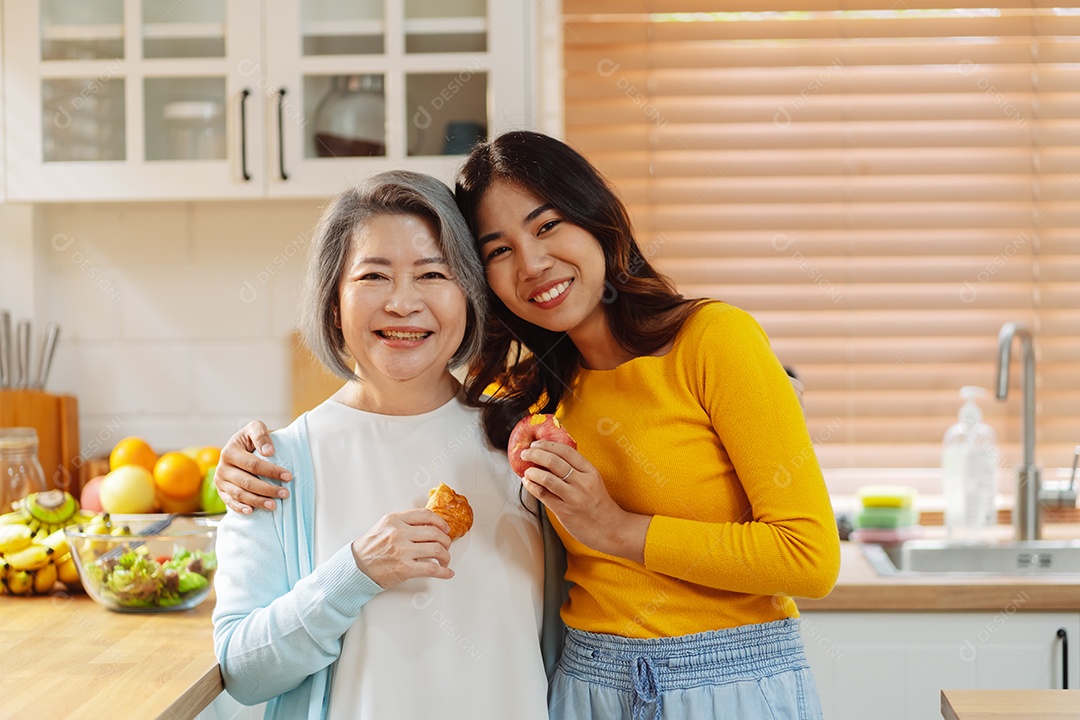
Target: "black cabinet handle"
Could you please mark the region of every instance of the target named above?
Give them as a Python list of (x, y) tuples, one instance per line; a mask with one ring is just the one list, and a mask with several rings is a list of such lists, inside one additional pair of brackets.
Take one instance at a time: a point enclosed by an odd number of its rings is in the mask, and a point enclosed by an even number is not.
[(279, 162), (279, 174), (282, 181), (287, 180), (288, 176), (285, 169), (283, 122), (283, 115), (284, 99), (286, 92), (286, 88), (280, 88), (278, 92), (277, 121), (278, 119), (278, 140)]
[(1065, 628), (1059, 628), (1056, 633), (1057, 637), (1061, 639), (1062, 655), (1062, 667), (1063, 671), (1062, 684), (1062, 689), (1068, 689), (1068, 636)]
[(251, 181), (251, 176), (247, 168), (247, 145), (246, 122), (246, 105), (247, 99), (251, 94), (250, 90), (245, 88), (241, 93), (240, 112), (240, 119), (241, 129), (240, 138), (241, 170), (243, 181)]

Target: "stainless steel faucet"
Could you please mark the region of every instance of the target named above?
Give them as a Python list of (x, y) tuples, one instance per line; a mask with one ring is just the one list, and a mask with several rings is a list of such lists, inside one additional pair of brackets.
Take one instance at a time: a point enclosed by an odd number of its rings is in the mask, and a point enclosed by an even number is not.
[(1022, 387), (1023, 399), (1022, 430), (1023, 452), (1022, 465), (1016, 469), (1017, 487), (1013, 521), (1018, 541), (1041, 539), (1041, 515), (1039, 509), (1040, 470), (1035, 461), (1035, 363), (1032, 334), (1026, 323), (1010, 322), (1001, 327), (998, 338), (997, 387), (996, 395), (999, 401), (1004, 401), (1008, 397), (1010, 357), (1014, 337), (1020, 339), (1022, 354)]

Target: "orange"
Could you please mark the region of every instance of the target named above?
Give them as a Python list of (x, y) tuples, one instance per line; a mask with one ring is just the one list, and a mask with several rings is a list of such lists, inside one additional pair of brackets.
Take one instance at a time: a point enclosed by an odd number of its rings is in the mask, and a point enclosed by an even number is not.
[(186, 498), (173, 498), (165, 494), (158, 487), (156, 495), (161, 512), (170, 513), (191, 513), (201, 510), (201, 494), (198, 492)]
[(132, 464), (140, 466), (151, 472), (158, 458), (156, 453), (145, 440), (137, 437), (127, 437), (117, 443), (114, 447), (109, 457), (110, 470), (114, 470), (122, 466)]
[(153, 473), (155, 484), (162, 495), (177, 499), (184, 499), (200, 491), (203, 475), (197, 463), (189, 457), (180, 452), (167, 452), (160, 457), (154, 466)]
[(209, 446), (198, 449), (193, 458), (199, 467), (199, 468), (204, 477), (208, 469), (218, 464), (221, 452), (220, 448), (212, 446)]

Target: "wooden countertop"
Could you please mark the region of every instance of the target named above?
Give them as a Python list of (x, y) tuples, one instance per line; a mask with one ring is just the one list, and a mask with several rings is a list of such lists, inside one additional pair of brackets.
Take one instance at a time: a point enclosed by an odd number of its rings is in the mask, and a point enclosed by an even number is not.
[[(817, 600), (795, 599), (800, 611), (998, 611), (1021, 600), (1024, 611), (1067, 611), (1080, 610), (1080, 578), (1049, 577), (1039, 578), (999, 576), (977, 577), (936, 576), (926, 577), (884, 577), (877, 575), (856, 543), (842, 542), (841, 547), (841, 568), (837, 585), (827, 597)], [(1077, 537), (1077, 526), (1047, 528), (1046, 537)]]
[(48, 597), (0, 597), (0, 690), (4, 716), (56, 720), (78, 717), (116, 720), (160, 718), (179, 720), (196, 716), (224, 689), (221, 674), (213, 651), (211, 614), (214, 604), (213, 596), (191, 611), (154, 614), (115, 613), (104, 608), (86, 596), (59, 593)]
[(1080, 691), (1072, 690), (942, 690), (941, 695), (941, 713), (945, 720), (1051, 720), (1055, 718), (1080, 718)]
[[(63, 720), (73, 717), (107, 717), (113, 720), (160, 718), (179, 720), (196, 716), (223, 690), (222, 676), (213, 652), (211, 618), (213, 595), (192, 611), (157, 614), (114, 613), (85, 596), (61, 594), (39, 597), (0, 597), (0, 690), (5, 716)], [(999, 611), (1022, 596), (1024, 611), (1074, 611), (1080, 609), (1080, 578), (968, 577), (897, 578), (877, 576), (857, 545), (845, 541), (842, 545), (840, 579), (830, 595), (820, 600), (798, 599), (797, 604), (802, 611)], [(945, 717), (966, 720), (1014, 716), (967, 714), (983, 707), (974, 695), (987, 696), (990, 691), (948, 691), (948, 697), (957, 713)], [(1048, 537), (1080, 537), (1080, 526), (1048, 528)], [(994, 700), (985, 711), (990, 714), (1003, 704)], [(1031, 717), (1053, 717), (1051, 709)], [(1080, 706), (1069, 705), (1075, 717), (1080, 715)], [(1025, 698), (1022, 691), (1015, 691), (1021, 703)], [(1044, 691), (1053, 699), (1055, 691)]]

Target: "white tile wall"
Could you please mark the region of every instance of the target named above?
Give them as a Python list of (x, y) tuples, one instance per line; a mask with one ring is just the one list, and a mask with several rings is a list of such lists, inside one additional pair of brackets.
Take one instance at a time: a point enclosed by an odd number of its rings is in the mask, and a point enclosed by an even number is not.
[(125, 296), (122, 308), (121, 337), (132, 340), (158, 341), (165, 339), (258, 339), (266, 337), (269, 326), (269, 298), (267, 294), (248, 299), (242, 294), (246, 284), (254, 273), (251, 269), (220, 269), (210, 266), (171, 263), (166, 265), (129, 266), (123, 288)]
[(160, 450), (206, 444), (221, 444), (248, 419), (260, 418), (274, 428), (289, 423), (289, 345), (306, 248), (324, 201), (272, 202), (77, 204), (0, 207), (0, 308), (14, 309), (19, 317), (31, 316), (38, 331), (52, 320), (63, 325), (48, 390), (76, 394), (80, 404), (80, 437), (86, 455), (106, 453), (121, 437), (139, 434)]
[(36, 206), (36, 214), (40, 220), (39, 235), (47, 239), (45, 256), (52, 267), (78, 266), (84, 261), (98, 267), (143, 264), (161, 265), (186, 262), (189, 256), (190, 238), (189, 205), (182, 203), (143, 203), (135, 204), (82, 203), (74, 204)]

